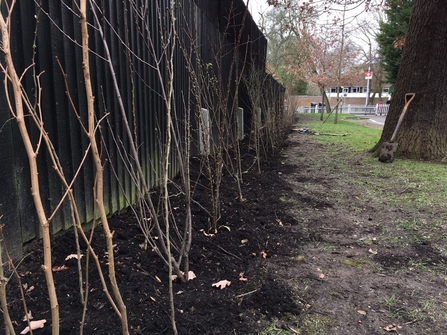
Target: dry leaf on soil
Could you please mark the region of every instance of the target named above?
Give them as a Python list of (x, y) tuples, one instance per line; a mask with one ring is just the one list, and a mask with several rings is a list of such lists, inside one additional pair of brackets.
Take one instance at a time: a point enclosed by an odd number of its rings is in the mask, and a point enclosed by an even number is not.
[(194, 272), (192, 271), (188, 271), (188, 280), (192, 280), (192, 279), (196, 278), (196, 276)]
[[(78, 259), (78, 255), (76, 254), (72, 254), (68, 255), (65, 259), (65, 261), (69, 260), (75, 258), (73, 259)], [(81, 258), (84, 256), (81, 254), (80, 253), (79, 258)]]
[(52, 269), (53, 272), (57, 272), (67, 270), (68, 268), (67, 266), (63, 265), (59, 266), (54, 266)]
[[(31, 320), (33, 319), (32, 313), (30, 309), (28, 312), (28, 319)], [(26, 315), (25, 315), (22, 320), (25, 321), (27, 321), (27, 319)]]
[(216, 287), (222, 289), (226, 288), (226, 287), (231, 285), (231, 282), (227, 280), (222, 280), (220, 281), (211, 285), (214, 287)]
[(357, 312), (362, 315), (366, 315), (367, 313), (366, 312), (362, 310), (358, 310)]
[(371, 249), (367, 250), (372, 254), (375, 254), (373, 255), (377, 254), (377, 250)]
[(393, 324), (392, 324), (385, 326), (384, 329), (385, 330), (388, 332), (397, 332), (398, 329), (402, 329), (402, 326), (398, 325), (397, 326)]
[(30, 329), (31, 326), (31, 331), (32, 330), (39, 329), (39, 328), (43, 328), (46, 321), (45, 319), (41, 319), (43, 320), (32, 321), (30, 322), (30, 326), (28, 326), (19, 334), (27, 334), (30, 330)]
[(248, 281), (248, 279), (244, 277), (244, 272), (241, 272), (239, 275), (239, 281), (243, 281), (244, 282)]
[(212, 234), (206, 233), (204, 229), (200, 229), (199, 231), (203, 232), (203, 234), (207, 237), (213, 237), (215, 234), (210, 233)]
[[(192, 271), (188, 271), (188, 278), (186, 279), (191, 280), (195, 278), (196, 278), (196, 276), (194, 272)], [(171, 278), (172, 281), (174, 281), (179, 277), (176, 275), (172, 275)], [(181, 272), (182, 275), (185, 273)]]

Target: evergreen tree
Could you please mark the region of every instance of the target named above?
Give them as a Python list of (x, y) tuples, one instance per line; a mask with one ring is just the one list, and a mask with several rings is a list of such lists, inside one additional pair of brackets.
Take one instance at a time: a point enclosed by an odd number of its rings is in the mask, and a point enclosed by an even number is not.
[(394, 86), (396, 82), (402, 56), (412, 10), (414, 4), (414, 0), (388, 0), (386, 4), (387, 8), (385, 12), (387, 18), (386, 22), (380, 22), (379, 27), (380, 33), (377, 34), (377, 39), (379, 46), (379, 52), (382, 57), (382, 65), (387, 75), (386, 81)]

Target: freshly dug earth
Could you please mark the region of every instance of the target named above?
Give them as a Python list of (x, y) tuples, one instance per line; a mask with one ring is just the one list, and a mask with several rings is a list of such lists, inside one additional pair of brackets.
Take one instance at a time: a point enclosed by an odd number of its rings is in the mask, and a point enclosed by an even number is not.
[[(412, 191), (396, 183), (392, 175), (369, 174), (370, 166), (365, 165), (368, 153), (353, 153), (347, 148), (320, 144), (315, 136), (295, 133), (290, 134), (283, 148), (272, 158), (263, 162), (260, 174), (255, 171), (253, 152), (243, 151), (243, 191), (244, 201), (238, 200), (236, 183), (229, 173), (225, 173), (221, 194), (222, 216), (218, 233), (207, 237), (208, 216), (200, 206), (194, 205), (193, 212), (194, 227), (190, 267), (197, 277), (187, 283), (174, 282), (177, 325), (180, 334), (388, 334), (447, 334), (446, 256), (438, 246), (445, 243), (445, 235), (439, 234), (435, 247), (423, 225), (436, 220), (445, 234), (445, 213), (432, 206), (390, 206), (384, 199), (364, 197), (379, 182), (388, 185), (381, 192), (393, 192), (397, 198)], [(117, 274), (120, 288), (127, 307), (131, 334), (172, 334), (169, 317), (167, 269), (153, 251), (140, 248), (145, 239), (130, 211), (111, 218), (110, 223), (114, 232)], [(52, 239), (53, 262), (55, 266), (67, 265), (68, 269), (54, 273), (60, 306), (61, 334), (78, 334), (82, 312), (79, 296), (78, 274), (75, 260), (64, 261), (67, 256), (76, 252), (73, 231)], [(37, 335), (51, 333), (51, 316), (42, 265), (42, 249), (39, 241), (28, 246), (28, 253), (18, 267), (21, 282), (26, 288), (26, 302), (35, 320), (47, 319), (45, 328), (33, 331)], [(88, 308), (83, 334), (121, 334), (121, 327), (117, 316), (105, 297), (94, 264), (90, 261)], [(7, 287), (10, 312), (18, 334), (26, 325), (17, 281), (13, 276)], [(210, 203), (204, 176), (196, 176), (193, 198), (205, 207)], [(93, 244), (107, 275), (107, 260), (100, 226), (94, 236)], [(395, 223), (420, 221), (419, 229), (400, 230)], [(211, 285), (221, 280), (231, 281), (231, 285), (222, 290)], [(172, 204), (174, 210), (181, 212), (182, 204)], [(198, 171), (198, 161), (191, 164)]]

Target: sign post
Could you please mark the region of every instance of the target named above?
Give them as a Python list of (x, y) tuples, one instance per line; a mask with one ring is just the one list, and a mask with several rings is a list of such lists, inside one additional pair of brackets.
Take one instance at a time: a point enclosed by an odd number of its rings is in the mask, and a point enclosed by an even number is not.
[(367, 86), (366, 99), (365, 106), (368, 106), (369, 100), (370, 81), (372, 78), (373, 72), (370, 69), (370, 67), (368, 67), (368, 71), (366, 72), (365, 73), (365, 78), (367, 81)]

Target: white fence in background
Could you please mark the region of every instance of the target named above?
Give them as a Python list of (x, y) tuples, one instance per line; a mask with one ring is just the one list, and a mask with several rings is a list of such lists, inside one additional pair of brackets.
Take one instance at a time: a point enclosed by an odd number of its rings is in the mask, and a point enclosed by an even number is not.
[[(389, 105), (384, 104), (380, 107), (376, 105), (344, 105), (339, 108), (339, 113), (351, 114), (364, 115), (379, 115), (386, 116), (388, 112)], [(304, 106), (302, 107), (298, 107), (296, 111), (299, 113), (321, 113), (321, 106)], [(330, 107), (333, 108), (333, 106)]]

